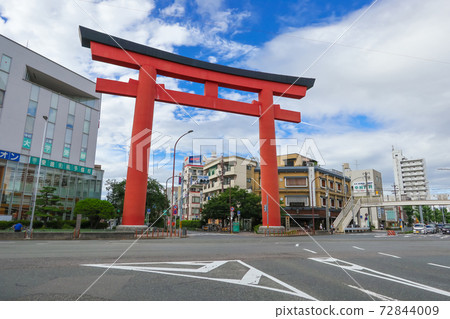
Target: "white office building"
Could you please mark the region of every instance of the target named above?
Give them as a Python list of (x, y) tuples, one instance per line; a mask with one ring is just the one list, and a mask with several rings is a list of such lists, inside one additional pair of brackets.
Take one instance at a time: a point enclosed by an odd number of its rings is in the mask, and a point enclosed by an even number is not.
[(85, 198), (100, 198), (102, 185), (103, 173), (100, 167), (95, 165), (95, 155), (100, 114), (101, 95), (95, 92), (95, 83), (1, 35), (0, 37), (0, 215), (10, 216), (14, 219), (27, 219), (26, 212), (31, 209), (34, 187), (36, 183), (39, 160), (42, 152), (41, 171), (38, 187), (51, 186), (56, 188), (56, 195), (61, 196), (61, 207), (67, 211), (63, 218), (73, 218), (73, 207), (78, 200)]

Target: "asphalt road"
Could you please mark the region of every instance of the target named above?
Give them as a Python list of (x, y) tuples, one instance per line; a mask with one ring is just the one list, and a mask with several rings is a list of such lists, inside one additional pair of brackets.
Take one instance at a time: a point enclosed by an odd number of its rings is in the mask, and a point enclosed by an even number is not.
[(0, 300), (129, 300), (172, 301), (176, 300), (221, 301), (293, 301), (297, 300), (346, 301), (395, 300), (450, 301), (450, 236), (436, 235), (409, 235), (387, 236), (383, 233), (371, 233), (307, 237), (267, 237), (250, 234), (229, 234), (191, 233), (187, 239), (169, 239), (124, 241), (0, 241)]

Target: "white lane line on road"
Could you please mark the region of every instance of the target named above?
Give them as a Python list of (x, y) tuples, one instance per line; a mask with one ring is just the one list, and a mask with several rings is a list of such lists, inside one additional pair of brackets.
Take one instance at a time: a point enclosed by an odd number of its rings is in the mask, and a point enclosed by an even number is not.
[(323, 257), (319, 258), (309, 258), (309, 259), (325, 264), (361, 274), (389, 281), (423, 290), (450, 297), (450, 292), (444, 290), (429, 286), (416, 282), (410, 280), (385, 273), (359, 265), (333, 258)]
[(450, 267), (448, 266), (441, 265), (432, 263), (428, 263), (428, 265), (432, 265), (433, 266), (445, 268), (450, 269)]
[(376, 293), (375, 292), (360, 288), (360, 287), (353, 286), (351, 285), (347, 285), (350, 287), (361, 291), (369, 295), (379, 299), (379, 300), (386, 301), (396, 301), (398, 300), (387, 296), (386, 296)]
[(355, 246), (351, 246), (354, 248), (359, 250), (363, 250), (364, 252), (365, 249)]
[(312, 250), (306, 249), (305, 249), (304, 250), (314, 254), (316, 254), (318, 253)]
[(394, 258), (401, 259), (401, 257), (393, 255), (380, 252), (378, 252), (378, 254)]

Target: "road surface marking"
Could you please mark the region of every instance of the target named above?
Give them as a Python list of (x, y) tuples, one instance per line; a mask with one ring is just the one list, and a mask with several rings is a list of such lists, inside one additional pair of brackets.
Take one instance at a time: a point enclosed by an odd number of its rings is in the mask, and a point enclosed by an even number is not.
[(318, 253), (312, 250), (306, 249), (305, 249), (304, 250), (314, 254), (316, 254)]
[(350, 285), (347, 285), (350, 287), (361, 291), (369, 295), (379, 299), (379, 300), (386, 301), (396, 301), (398, 300), (387, 296), (386, 296), (370, 291), (362, 288)]
[(450, 267), (448, 266), (441, 265), (432, 263), (428, 263), (429, 265), (445, 268), (450, 269)]
[(363, 250), (364, 252), (365, 249), (355, 246), (351, 246), (354, 248), (359, 250)]
[(401, 259), (401, 257), (393, 255), (380, 252), (378, 252), (378, 254), (386, 256), (395, 258), (400, 259)]
[(392, 275), (384, 273), (365, 267), (338, 259), (326, 257), (322, 257), (320, 258), (309, 258), (309, 259), (332, 266), (351, 271), (365, 275), (382, 279), (390, 281), (420, 289), (450, 297), (450, 292), (433, 287), (422, 284), (406, 279)]
[[(117, 263), (113, 265), (107, 264), (82, 264), (81, 266), (104, 268), (133, 271), (146, 272), (167, 275), (208, 280), (240, 285), (248, 287), (257, 288), (288, 294), (303, 298), (309, 300), (317, 301), (317, 299), (294, 287), (239, 260), (224, 260), (222, 261), (197, 261), (165, 262)], [(215, 277), (200, 276), (206, 274), (213, 270), (226, 265), (228, 263), (238, 263), (248, 269), (244, 276), (240, 279), (235, 279)], [(284, 289), (267, 286), (266, 285), (274, 281), (276, 287), (282, 286)], [(235, 278), (235, 271), (231, 274), (225, 274), (231, 277)], [(264, 285), (260, 284), (260, 279), (264, 277)]]

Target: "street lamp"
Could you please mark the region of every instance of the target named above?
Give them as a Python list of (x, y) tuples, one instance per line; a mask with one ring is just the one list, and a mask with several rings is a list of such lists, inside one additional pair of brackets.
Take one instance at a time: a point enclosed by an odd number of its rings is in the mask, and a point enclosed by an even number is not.
[(189, 131), (180, 136), (176, 142), (174, 146), (173, 163), (173, 168), (172, 181), (171, 200), (172, 210), (170, 218), (170, 225), (171, 235), (172, 233), (172, 224), (173, 206), (174, 188), (174, 183), (175, 165), (176, 146), (176, 145), (181, 138), (186, 135), (193, 132), (193, 130), (189, 130)]
[(48, 118), (47, 116), (43, 116), (44, 121), (45, 119), (45, 124), (43, 134), (42, 143), (40, 153), (38, 168), (37, 172), (37, 176), (33, 194), (33, 198), (32, 202), (33, 204), (31, 218), (30, 224), (27, 236), (27, 238), (30, 238), (32, 231), (33, 227), (34, 215), (35, 211), (37, 194), (39, 181), (40, 177), (41, 161), (42, 163), (43, 151), (45, 142), (46, 130), (47, 130)]
[[(316, 192), (312, 193), (312, 186), (314, 182), (316, 179), (322, 177), (319, 175), (312, 180), (310, 184), (311, 185), (310, 190), (312, 197), (313, 200), (311, 202), (312, 211), (313, 227), (313, 235), (315, 235), (315, 224), (314, 211), (315, 193)], [(324, 175), (325, 177), (329, 175)]]

